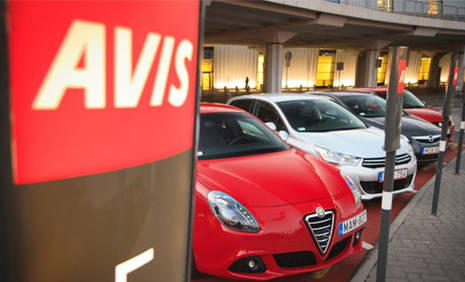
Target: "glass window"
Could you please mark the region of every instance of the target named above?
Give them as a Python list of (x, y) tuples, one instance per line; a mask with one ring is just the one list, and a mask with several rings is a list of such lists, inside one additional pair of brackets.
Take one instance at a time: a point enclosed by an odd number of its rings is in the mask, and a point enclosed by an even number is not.
[(403, 108), (424, 108), (425, 106), (414, 94), (408, 91), (404, 91), (403, 94)]
[(358, 115), (362, 117), (384, 117), (386, 109), (386, 104), (385, 100), (377, 96), (366, 95), (362, 95), (358, 96), (354, 95), (355, 96), (341, 96), (340, 99), (348, 108)]
[(265, 123), (268, 122), (273, 122), (276, 126), (276, 131), (285, 130), (285, 128), (284, 124), (278, 114), (276, 110), (270, 105), (266, 103), (259, 101), (256, 102), (258, 109), (256, 113), (256, 116)]
[(234, 157), (275, 152), (289, 149), (289, 147), (267, 127), (254, 118), (244, 113), (239, 113), (209, 113), (201, 114), (200, 121), (200, 129), (198, 155), (198, 159), (210, 159)]
[(231, 101), (231, 105), (242, 109), (246, 111), (251, 112), (251, 108), (252, 100), (250, 99), (239, 99), (241, 100), (236, 100), (232, 102)]
[(295, 130), (301, 132), (323, 132), (339, 130), (345, 130), (366, 128), (364, 123), (352, 113), (341, 106), (333, 102), (325, 100), (299, 100), (295, 101), (278, 102), (278, 105), (282, 110), (288, 121)]

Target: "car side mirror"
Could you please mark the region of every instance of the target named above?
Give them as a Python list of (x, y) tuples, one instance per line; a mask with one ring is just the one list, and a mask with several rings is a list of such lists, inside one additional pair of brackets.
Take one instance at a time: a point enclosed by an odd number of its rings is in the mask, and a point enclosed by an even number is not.
[(266, 122), (265, 125), (266, 125), (271, 129), (275, 131), (276, 131), (277, 127), (276, 127), (275, 123), (271, 122)]
[(278, 133), (279, 136), (285, 141), (287, 140), (289, 136), (288, 132), (284, 130), (280, 130)]

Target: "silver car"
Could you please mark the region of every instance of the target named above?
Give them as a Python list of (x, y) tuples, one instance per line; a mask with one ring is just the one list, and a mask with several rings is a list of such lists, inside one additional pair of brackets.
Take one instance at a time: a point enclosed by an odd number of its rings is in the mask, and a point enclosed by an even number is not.
[[(227, 103), (245, 110), (256, 116), (277, 132), (288, 144), (310, 153), (340, 168), (340, 170), (350, 176), (361, 189), (363, 199), (367, 200), (382, 196), (382, 190), (384, 178), (385, 153), (383, 149), (384, 141), (384, 131), (372, 126), (367, 126), (363, 121), (346, 109), (331, 100), (331, 98), (299, 94), (263, 94), (261, 95), (249, 95), (231, 98)], [(416, 174), (417, 162), (411, 146), (406, 138), (401, 136), (401, 146), (396, 153), (396, 159), (394, 189), (394, 194), (414, 191), (414, 181)]]

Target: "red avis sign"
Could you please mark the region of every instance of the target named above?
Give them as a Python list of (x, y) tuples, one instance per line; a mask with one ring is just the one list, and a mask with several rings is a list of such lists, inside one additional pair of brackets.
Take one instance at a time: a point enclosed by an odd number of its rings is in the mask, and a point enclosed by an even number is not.
[(399, 59), (398, 70), (398, 81), (397, 94), (400, 94), (404, 92), (405, 86), (405, 82), (406, 70), (407, 62), (405, 59), (401, 59), (400, 61)]
[(19, 2), (8, 2), (11, 85), (14, 182), (18, 184), (38, 182), (105, 172), (145, 164), (175, 155), (192, 148), (195, 99), (199, 3), (195, 1), (87, 2)]
[(458, 66), (458, 61), (456, 61), (456, 65), (454, 69), (453, 84), (452, 82), (453, 86), (456, 86), (457, 82), (459, 69)]

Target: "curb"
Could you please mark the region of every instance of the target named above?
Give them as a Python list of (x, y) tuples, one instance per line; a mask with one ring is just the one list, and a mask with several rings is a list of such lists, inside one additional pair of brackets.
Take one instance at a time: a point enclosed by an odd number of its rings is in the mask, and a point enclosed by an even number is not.
[[(434, 182), (437, 176), (434, 176), (427, 182), (423, 186), (423, 188), (418, 191), (401, 211), (391, 224), (390, 227), (389, 241), (391, 241), (411, 211), (416, 205), (418, 201), (422, 199), (426, 192), (434, 187)], [(352, 282), (361, 282), (366, 281), (372, 269), (376, 266), (378, 259), (378, 241), (372, 250), (368, 252), (364, 259), (362, 263), (349, 281)], [(443, 172), (445, 168), (446, 168), (455, 164), (456, 156), (444, 166)]]

